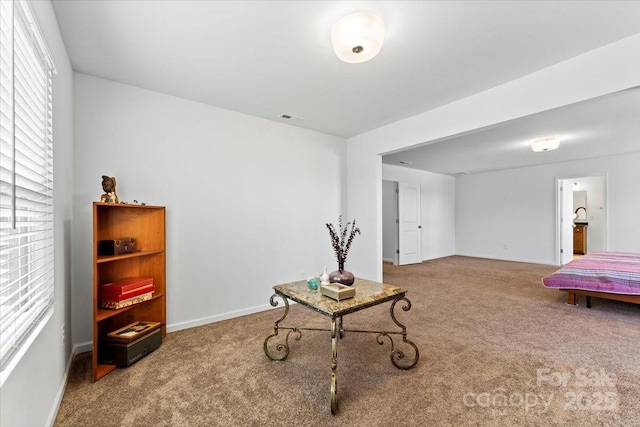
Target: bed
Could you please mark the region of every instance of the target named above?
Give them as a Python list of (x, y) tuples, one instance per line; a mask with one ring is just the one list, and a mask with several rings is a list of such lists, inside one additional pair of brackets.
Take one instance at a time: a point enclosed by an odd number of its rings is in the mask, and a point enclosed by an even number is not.
[(591, 297), (601, 298), (640, 304), (640, 254), (634, 253), (608, 252), (595, 252), (590, 253), (570, 262), (542, 280), (544, 287), (558, 289), (568, 293), (568, 304), (576, 305), (576, 295), (586, 295), (586, 306), (591, 308)]

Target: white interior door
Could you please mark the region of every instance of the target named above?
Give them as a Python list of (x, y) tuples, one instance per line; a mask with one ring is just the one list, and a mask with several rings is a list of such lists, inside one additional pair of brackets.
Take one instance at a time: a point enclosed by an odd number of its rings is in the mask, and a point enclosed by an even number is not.
[(561, 235), (560, 246), (561, 250), (560, 257), (560, 261), (561, 265), (565, 265), (573, 259), (573, 221), (574, 217), (573, 202), (573, 189), (571, 180), (559, 180), (559, 191), (561, 204), (560, 215), (560, 237)]
[(421, 222), (420, 199), (420, 184), (416, 183), (411, 183), (399, 182), (398, 185), (398, 240), (399, 246), (398, 261), (400, 265), (412, 264), (422, 262), (421, 249)]

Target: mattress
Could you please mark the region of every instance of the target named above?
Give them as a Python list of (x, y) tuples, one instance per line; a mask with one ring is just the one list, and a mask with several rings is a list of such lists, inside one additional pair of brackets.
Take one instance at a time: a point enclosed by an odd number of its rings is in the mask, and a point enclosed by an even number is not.
[(596, 252), (590, 253), (570, 262), (549, 276), (542, 280), (544, 286), (550, 288), (583, 290), (619, 294), (640, 295), (640, 254), (634, 253), (608, 252)]

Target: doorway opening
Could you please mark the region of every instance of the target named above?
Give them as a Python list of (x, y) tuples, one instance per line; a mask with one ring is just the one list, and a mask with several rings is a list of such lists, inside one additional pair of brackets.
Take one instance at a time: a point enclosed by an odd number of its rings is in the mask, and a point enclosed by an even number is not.
[(557, 199), (558, 203), (557, 218), (556, 260), (558, 265), (564, 265), (573, 259), (574, 255), (579, 256), (587, 253), (607, 250), (606, 225), (606, 175), (601, 175), (557, 179)]
[(391, 262), (395, 265), (402, 265), (413, 264), (422, 262), (421, 244), (422, 239), (420, 183), (385, 181), (383, 179), (382, 192), (383, 210), (382, 214), (383, 230), (383, 262)]

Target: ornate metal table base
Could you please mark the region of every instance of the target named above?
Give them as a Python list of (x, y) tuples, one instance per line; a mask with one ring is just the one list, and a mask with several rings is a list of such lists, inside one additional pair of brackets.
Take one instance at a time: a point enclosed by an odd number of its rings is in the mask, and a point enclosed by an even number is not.
[[(338, 408), (337, 379), (337, 352), (338, 342), (343, 336), (345, 332), (366, 333), (377, 334), (376, 341), (383, 346), (386, 340), (391, 344), (390, 361), (396, 368), (406, 370), (413, 368), (419, 361), (419, 350), (413, 342), (407, 339), (406, 326), (400, 323), (395, 316), (395, 307), (399, 302), (403, 302), (402, 311), (409, 311), (412, 303), (402, 294), (398, 295), (393, 301), (390, 308), (390, 314), (392, 321), (402, 330), (398, 331), (382, 331), (343, 329), (343, 315), (331, 315), (331, 329), (290, 327), (279, 325), (287, 317), (289, 310), (288, 297), (276, 292), (270, 299), (270, 304), (274, 307), (278, 306), (278, 301), (274, 298), (279, 297), (283, 300), (285, 307), (284, 315), (274, 322), (274, 332), (266, 337), (263, 346), (266, 356), (273, 360), (283, 361), (288, 357), (290, 349), (290, 337), (298, 341), (302, 338), (302, 330), (319, 331), (330, 331), (332, 344), (331, 355), (331, 413), (335, 414)], [(391, 335), (401, 335), (403, 344), (408, 346), (409, 353), (396, 348), (396, 344)], [(287, 331), (286, 334), (280, 335), (280, 330)], [(362, 309), (374, 304), (369, 304)], [(273, 343), (269, 342), (274, 339)]]

